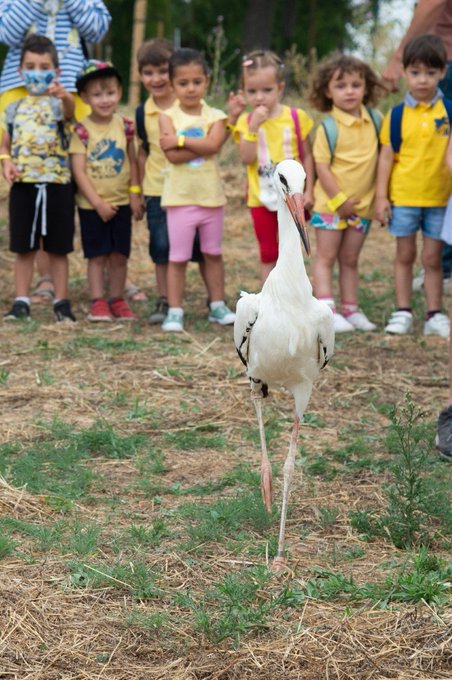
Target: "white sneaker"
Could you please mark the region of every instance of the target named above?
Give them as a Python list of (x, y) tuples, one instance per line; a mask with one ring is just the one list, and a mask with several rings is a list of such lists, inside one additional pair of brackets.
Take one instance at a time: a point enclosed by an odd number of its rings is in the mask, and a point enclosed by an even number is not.
[(183, 323), (184, 314), (182, 309), (178, 308), (170, 308), (163, 322), (161, 327), (163, 331), (168, 332), (182, 332), (184, 328)]
[(372, 323), (361, 310), (357, 310), (357, 311), (347, 316), (346, 320), (356, 329), (364, 331), (372, 331), (377, 328), (376, 324)]
[(450, 333), (450, 324), (449, 319), (446, 314), (441, 313), (437, 313), (426, 321), (424, 325), (424, 335), (437, 335), (444, 338), (448, 338)]
[(332, 314), (333, 316), (334, 329), (335, 333), (342, 333), (354, 331), (355, 327), (342, 315), (336, 312)]
[(396, 311), (392, 313), (388, 323), (385, 328), (385, 332), (390, 334), (401, 335), (407, 334), (411, 332), (413, 328), (413, 317), (412, 313), (405, 311)]

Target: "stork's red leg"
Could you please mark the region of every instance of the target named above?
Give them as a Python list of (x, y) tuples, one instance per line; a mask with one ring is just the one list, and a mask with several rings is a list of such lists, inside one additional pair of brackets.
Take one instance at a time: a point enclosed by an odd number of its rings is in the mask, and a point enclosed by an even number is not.
[(261, 492), (263, 501), (268, 512), (271, 513), (271, 509), (273, 496), (272, 485), (272, 474), (271, 465), (268, 456), (266, 444), (265, 433), (262, 415), (262, 407), (261, 405), (262, 397), (252, 392), (252, 396), (254, 403), (258, 422), (261, 446), (262, 457), (261, 460)]

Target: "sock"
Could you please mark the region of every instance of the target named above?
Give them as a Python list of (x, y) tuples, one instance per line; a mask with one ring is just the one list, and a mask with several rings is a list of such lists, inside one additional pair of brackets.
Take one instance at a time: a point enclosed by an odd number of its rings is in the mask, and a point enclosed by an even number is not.
[(346, 318), (354, 313), (358, 310), (358, 305), (355, 303), (350, 302), (342, 301), (341, 305), (343, 316)]
[(400, 311), (407, 312), (411, 314), (412, 314), (412, 308), (410, 307), (398, 307), (396, 311)]
[(30, 306), (30, 298), (26, 296), (18, 296), (15, 298), (15, 302), (23, 302)]
[(432, 318), (432, 317), (438, 313), (442, 313), (441, 312), (440, 308), (439, 310), (431, 310), (427, 311), (426, 318), (428, 320)]
[(224, 301), (222, 300), (218, 300), (220, 301), (211, 301), (209, 304), (211, 310), (213, 311), (218, 308), (224, 305)]
[(328, 305), (331, 309), (333, 313), (336, 313), (336, 306), (335, 301), (333, 298), (327, 297), (319, 297), (318, 299), (322, 301)]
[(182, 315), (182, 317), (184, 313), (183, 308), (179, 307), (170, 307), (168, 313), (171, 314), (173, 313), (177, 315)]

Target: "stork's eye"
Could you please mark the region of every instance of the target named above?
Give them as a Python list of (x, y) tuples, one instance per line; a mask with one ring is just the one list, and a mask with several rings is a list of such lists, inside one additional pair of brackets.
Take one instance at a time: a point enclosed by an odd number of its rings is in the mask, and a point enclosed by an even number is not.
[(280, 181), (283, 186), (283, 187), (286, 192), (289, 190), (288, 183), (286, 179), (283, 174), (278, 173)]

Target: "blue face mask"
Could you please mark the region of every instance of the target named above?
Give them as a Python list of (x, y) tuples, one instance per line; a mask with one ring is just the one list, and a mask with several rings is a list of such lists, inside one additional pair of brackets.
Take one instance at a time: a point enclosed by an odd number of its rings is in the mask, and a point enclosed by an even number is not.
[(37, 69), (35, 70), (22, 70), (21, 73), (26, 88), (29, 93), (33, 95), (42, 95), (48, 88), (56, 76), (56, 72), (54, 69), (50, 70), (41, 70)]

